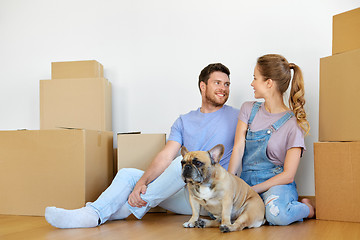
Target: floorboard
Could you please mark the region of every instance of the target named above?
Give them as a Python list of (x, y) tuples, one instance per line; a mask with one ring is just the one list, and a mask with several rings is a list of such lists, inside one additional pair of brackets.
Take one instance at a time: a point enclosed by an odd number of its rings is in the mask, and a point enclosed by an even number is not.
[(289, 239), (293, 240), (316, 239), (351, 239), (360, 239), (360, 223), (341, 222), (316, 220), (307, 220), (286, 226), (271, 226), (265, 225), (259, 228), (251, 229), (245, 229), (239, 232), (226, 233), (222, 233), (216, 228), (199, 229), (195, 228), (191, 229), (183, 228), (182, 223), (188, 220), (189, 216), (164, 213), (148, 213), (141, 221), (131, 217), (125, 220), (111, 221), (99, 227), (86, 229), (57, 229), (48, 224), (43, 217), (16, 216), (0, 215), (0, 240), (24, 239), (29, 240), (38, 240), (45, 239), (49, 240), (98, 239), (112, 239), (167, 240), (171, 239), (180, 240), (214, 239), (218, 240), (261, 239), (277, 239), (282, 240)]

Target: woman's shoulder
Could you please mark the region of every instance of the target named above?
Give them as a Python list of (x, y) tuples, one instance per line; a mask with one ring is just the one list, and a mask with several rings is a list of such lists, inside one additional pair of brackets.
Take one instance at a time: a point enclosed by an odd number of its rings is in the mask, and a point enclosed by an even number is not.
[(295, 116), (292, 116), (286, 123), (285, 125), (284, 123), (284, 127), (288, 130), (289, 134), (303, 134), (303, 130), (302, 129), (299, 125)]
[(244, 111), (251, 109), (252, 109), (252, 108), (256, 102), (257, 101), (247, 101), (243, 103), (241, 107), (241, 111), (246, 110)]

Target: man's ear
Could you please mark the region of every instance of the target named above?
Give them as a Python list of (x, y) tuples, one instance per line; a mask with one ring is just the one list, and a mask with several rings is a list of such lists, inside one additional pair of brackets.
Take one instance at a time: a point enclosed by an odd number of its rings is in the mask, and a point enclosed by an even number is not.
[(210, 154), (212, 161), (215, 161), (213, 162), (218, 163), (221, 159), (224, 153), (224, 146), (221, 144), (219, 144), (217, 145), (207, 152)]
[(181, 149), (181, 155), (184, 157), (185, 154), (189, 152), (188, 151), (186, 147), (184, 145)]
[(200, 85), (201, 92), (204, 92), (206, 89), (206, 83), (202, 81), (201, 80)]

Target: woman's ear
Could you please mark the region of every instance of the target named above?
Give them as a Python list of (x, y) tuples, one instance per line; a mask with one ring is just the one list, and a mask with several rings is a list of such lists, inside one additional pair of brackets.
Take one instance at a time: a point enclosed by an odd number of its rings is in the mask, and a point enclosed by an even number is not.
[(267, 84), (268, 89), (269, 88), (272, 88), (274, 85), (274, 81), (273, 80), (269, 78), (269, 79), (266, 80)]

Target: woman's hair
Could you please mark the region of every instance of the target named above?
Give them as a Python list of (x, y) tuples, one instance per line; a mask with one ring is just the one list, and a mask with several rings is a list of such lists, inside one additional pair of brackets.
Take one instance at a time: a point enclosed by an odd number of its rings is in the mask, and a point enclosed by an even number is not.
[[(298, 124), (304, 131), (306, 136), (309, 133), (310, 127), (309, 123), (306, 118), (306, 113), (304, 107), (305, 102), (304, 93), (304, 83), (302, 74), (301, 70), (297, 65), (293, 63), (289, 63), (283, 56), (275, 54), (269, 54), (258, 58), (257, 63), (258, 69), (265, 80), (270, 79), (276, 82), (276, 85), (282, 96), (292, 81), (289, 99), (289, 106), (295, 115)], [(291, 68), (294, 72), (293, 77), (291, 81)]]

